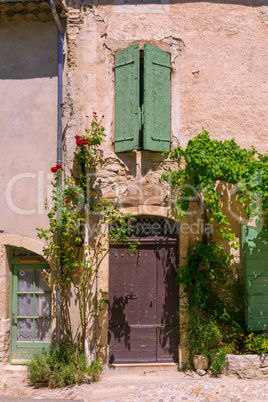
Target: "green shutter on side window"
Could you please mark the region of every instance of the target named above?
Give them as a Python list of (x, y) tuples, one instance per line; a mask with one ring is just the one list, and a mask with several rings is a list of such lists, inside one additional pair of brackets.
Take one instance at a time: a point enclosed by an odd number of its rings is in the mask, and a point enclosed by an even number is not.
[(115, 55), (115, 126), (115, 137), (114, 142), (115, 148), (115, 152), (123, 152), (138, 149), (139, 143), (139, 72), (140, 68), (139, 57), (139, 45), (138, 44), (127, 47)]
[(144, 94), (143, 117), (144, 126), (143, 130), (143, 149), (153, 151), (164, 152), (170, 150), (170, 75), (171, 71), (170, 58), (170, 54), (158, 48), (148, 44), (144, 45)]
[(245, 284), (249, 297), (249, 298), (246, 308), (246, 321), (248, 330), (258, 331), (268, 329), (268, 243), (259, 238), (259, 232), (256, 228), (247, 226), (242, 226), (243, 264), (245, 268), (244, 277)]

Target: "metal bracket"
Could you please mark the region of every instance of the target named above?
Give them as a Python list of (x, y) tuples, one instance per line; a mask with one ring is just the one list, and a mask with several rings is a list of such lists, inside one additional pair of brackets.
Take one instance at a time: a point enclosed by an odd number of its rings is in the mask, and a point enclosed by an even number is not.
[(138, 297), (138, 295), (137, 294), (133, 294), (132, 290), (130, 293), (131, 294), (129, 294), (125, 296), (129, 299), (137, 299)]

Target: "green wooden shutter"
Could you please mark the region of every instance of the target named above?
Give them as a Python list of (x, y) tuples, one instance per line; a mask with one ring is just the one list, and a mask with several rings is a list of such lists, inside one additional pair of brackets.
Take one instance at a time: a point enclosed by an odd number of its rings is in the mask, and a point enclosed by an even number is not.
[(115, 152), (123, 152), (138, 149), (139, 141), (139, 72), (140, 68), (139, 59), (139, 44), (138, 44), (127, 47), (115, 55), (115, 137), (114, 141), (115, 147)]
[(170, 54), (158, 48), (148, 44), (144, 45), (144, 86), (143, 125), (143, 149), (146, 150), (162, 152), (170, 150), (170, 74), (171, 70), (170, 59)]
[(249, 296), (246, 312), (246, 319), (248, 330), (258, 331), (268, 329), (268, 243), (258, 237), (259, 232), (256, 228), (247, 226), (242, 226), (243, 261), (245, 271), (244, 276), (246, 288)]

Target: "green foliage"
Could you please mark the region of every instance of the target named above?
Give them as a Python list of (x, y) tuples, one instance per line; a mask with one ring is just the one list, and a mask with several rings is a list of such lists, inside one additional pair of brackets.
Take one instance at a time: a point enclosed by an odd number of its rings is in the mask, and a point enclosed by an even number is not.
[(187, 334), (186, 338), (189, 351), (191, 355), (202, 355), (211, 358), (212, 356), (217, 350), (222, 340), (222, 335), (219, 330), (215, 322), (211, 319), (206, 319), (202, 317), (198, 316), (191, 316), (191, 320), (187, 325)]
[(250, 333), (246, 339), (245, 341), (245, 345), (248, 351), (252, 353), (262, 354), (267, 353), (268, 353), (268, 335), (266, 334), (261, 334), (255, 335), (252, 333)]
[[(175, 216), (183, 217), (189, 212), (191, 204), (195, 203), (199, 209), (204, 231), (195, 237), (195, 246), (189, 249), (185, 265), (178, 268), (177, 275), (178, 282), (184, 290), (182, 297), (184, 301), (181, 312), (187, 317), (182, 327), (190, 354), (204, 354), (210, 357), (212, 373), (216, 376), (222, 371), (226, 352), (243, 350), (245, 333), (244, 312), (244, 304), (248, 297), (244, 288), (241, 269), (234, 263), (234, 255), (226, 251), (232, 247), (238, 249), (239, 245), (231, 228), (230, 217), (227, 212), (230, 206), (234, 208), (239, 217), (249, 220), (254, 218), (256, 224), (262, 225), (261, 237), (268, 239), (268, 156), (260, 154), (253, 146), (250, 150), (239, 148), (234, 139), (226, 141), (212, 140), (206, 130), (202, 129), (202, 133), (189, 141), (186, 148), (179, 147), (173, 150), (170, 155), (171, 160), (177, 163), (178, 169), (164, 173), (163, 178), (171, 184), (174, 201)], [(265, 338), (251, 337), (247, 342), (248, 350), (265, 350)], [(217, 245), (212, 238), (213, 230), (221, 235), (226, 247)], [(212, 230), (206, 231), (207, 225), (215, 226)]]
[(38, 383), (42, 383), (52, 388), (58, 387), (62, 387), (74, 384), (78, 384), (92, 380), (96, 380), (102, 371), (102, 366), (100, 361), (88, 365), (85, 353), (80, 349), (78, 345), (72, 345), (68, 343), (62, 343), (58, 349), (43, 350), (38, 352), (27, 362), (27, 368), (28, 380), (33, 384)]
[(216, 320), (222, 328), (226, 328), (226, 332), (224, 341), (229, 341), (237, 332), (244, 328), (244, 304), (245, 292), (242, 279), (242, 271), (238, 266), (234, 266), (230, 270), (229, 265), (232, 259), (230, 255), (224, 251), (223, 247), (217, 245), (214, 241), (208, 244), (198, 243), (192, 250), (188, 251), (186, 265), (179, 267), (177, 271), (177, 280), (180, 285), (183, 285), (184, 293), (187, 297), (187, 302), (184, 307), (196, 318), (196, 310), (200, 311), (201, 316), (206, 319)]
[(174, 190), (174, 203), (177, 216), (185, 216), (191, 201), (195, 200), (199, 207), (205, 221), (216, 223), (223, 238), (232, 243), (234, 247), (239, 247), (230, 228), (230, 223), (226, 215), (223, 211), (222, 188), (223, 184), (233, 192), (233, 202), (236, 201), (240, 204), (248, 218), (256, 217), (258, 223), (263, 218), (265, 236), (268, 237), (268, 216), (266, 212), (268, 208), (268, 155), (262, 155), (253, 147), (249, 150), (241, 148), (237, 145), (234, 139), (225, 141), (212, 140), (207, 131), (203, 129), (201, 133), (189, 141), (185, 150), (181, 147), (175, 148), (171, 153), (170, 158), (178, 164), (178, 170), (165, 173), (163, 178), (171, 183)]
[[(105, 130), (98, 118), (97, 114), (93, 112), (93, 118), (90, 128), (85, 130), (85, 135), (81, 136), (75, 135), (76, 145), (73, 158), (73, 168), (67, 173), (58, 165), (50, 169), (55, 173), (55, 178), (52, 184), (54, 188), (52, 200), (47, 206), (50, 229), (38, 229), (38, 236), (46, 241), (46, 246), (43, 251), (50, 263), (51, 271), (45, 272), (44, 276), (52, 290), (56, 287), (59, 291), (61, 296), (61, 313), (53, 292), (53, 308), (61, 323), (64, 339), (72, 343), (79, 342), (81, 346), (85, 348), (85, 342), (90, 322), (94, 317), (98, 318), (99, 314), (108, 303), (106, 290), (99, 290), (96, 296), (93, 288), (99, 267), (111, 248), (118, 242), (129, 244), (130, 249), (135, 250), (135, 244), (128, 242), (130, 214), (124, 214), (115, 206), (102, 198), (98, 185), (96, 167), (102, 164), (99, 147), (104, 142)], [(76, 332), (74, 332), (70, 312), (70, 296), (71, 294), (79, 308), (79, 320)], [(119, 222), (118, 229), (107, 232), (107, 228), (115, 222)]]
[(217, 377), (218, 376), (221, 374), (222, 374), (224, 368), (226, 355), (229, 353), (232, 353), (234, 350), (234, 348), (230, 346), (225, 345), (219, 348), (218, 347), (217, 353), (212, 356), (211, 359), (211, 367), (210, 365), (211, 373), (212, 375)]
[(211, 367), (213, 374), (218, 375), (222, 371), (224, 362), (223, 355), (240, 347), (245, 329), (244, 316), (244, 306), (245, 292), (241, 275), (241, 268), (233, 266), (231, 270), (229, 266), (230, 261), (230, 257), (221, 246), (217, 246), (213, 241), (208, 244), (199, 243), (190, 251), (188, 251), (186, 264), (177, 268), (177, 282), (181, 285), (184, 290), (181, 294), (181, 299), (186, 301), (181, 305), (182, 313), (189, 318), (181, 327), (185, 335), (185, 341), (188, 349), (191, 355), (198, 354), (204, 355), (209, 357), (212, 363)]

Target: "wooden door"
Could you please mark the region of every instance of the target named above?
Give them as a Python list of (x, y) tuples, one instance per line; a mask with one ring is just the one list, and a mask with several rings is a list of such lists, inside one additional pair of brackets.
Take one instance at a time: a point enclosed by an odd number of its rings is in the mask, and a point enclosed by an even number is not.
[(175, 283), (175, 271), (177, 263), (177, 242), (166, 241), (158, 238), (158, 241), (145, 239), (137, 249), (135, 254), (128, 249), (119, 245), (110, 252), (109, 297), (110, 302), (109, 311), (109, 363), (119, 363), (168, 362), (177, 361), (178, 337), (178, 321), (177, 317), (178, 297), (178, 289)]

